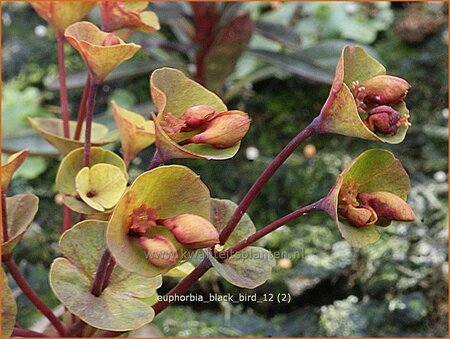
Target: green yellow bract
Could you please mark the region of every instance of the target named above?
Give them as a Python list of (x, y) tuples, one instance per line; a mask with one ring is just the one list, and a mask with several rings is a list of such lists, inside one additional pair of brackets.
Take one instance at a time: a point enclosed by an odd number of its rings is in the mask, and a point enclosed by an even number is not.
[[(106, 242), (111, 253), (118, 265), (129, 271), (151, 277), (168, 271), (183, 259), (182, 247), (170, 234), (169, 230), (165, 229), (163, 235), (168, 238), (177, 247), (179, 260), (172, 266), (163, 268), (152, 265), (146, 256), (146, 252), (139, 242), (139, 238), (128, 235), (133, 211), (143, 206), (150, 208), (159, 219), (165, 219), (183, 214), (193, 214), (210, 220), (210, 211), (211, 207), (209, 190), (194, 172), (184, 166), (172, 165), (157, 168), (140, 175), (127, 190), (117, 204), (109, 221), (106, 233)], [(162, 231), (164, 227), (157, 226)]]

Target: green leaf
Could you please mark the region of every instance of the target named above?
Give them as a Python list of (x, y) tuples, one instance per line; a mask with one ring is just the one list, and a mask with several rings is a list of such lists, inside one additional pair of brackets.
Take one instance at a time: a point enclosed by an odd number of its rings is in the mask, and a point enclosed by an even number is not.
[[(85, 214), (91, 214), (97, 211), (79, 199), (79, 194), (76, 185), (76, 177), (83, 167), (83, 148), (78, 148), (65, 156), (61, 163), (56, 176), (56, 190), (64, 195), (64, 203), (73, 210)], [(109, 150), (105, 150), (99, 147), (91, 147), (91, 154), (90, 165), (93, 166), (97, 164), (108, 164), (117, 167), (124, 175), (127, 180), (128, 176), (125, 163), (119, 156)]]
[[(334, 70), (338, 62), (341, 55), (343, 49), (348, 45), (348, 41), (344, 40), (335, 40), (333, 39), (321, 41), (309, 47), (303, 49), (296, 53), (305, 58), (315, 62), (316, 64), (321, 66), (327, 69)], [(372, 47), (364, 45), (362, 46), (367, 53), (373, 57), (379, 59), (380, 57), (376, 51)]]
[(162, 280), (160, 276), (152, 278), (143, 277), (126, 271), (117, 266), (113, 270), (108, 286), (99, 297), (92, 295), (90, 290), (99, 260), (106, 248), (104, 237), (106, 222), (91, 220), (85, 220), (64, 233), (60, 241), (60, 248), (65, 257), (56, 259), (51, 266), (50, 275), (50, 286), (57, 297), (68, 309), (72, 313), (90, 325), (103, 330), (126, 331), (139, 328), (153, 319), (155, 311), (144, 301), (156, 294), (156, 289), (161, 286)]
[[(162, 62), (151, 60), (146, 60), (132, 59), (122, 64), (109, 75), (104, 81), (105, 84), (134, 78), (144, 74), (148, 74), (154, 70), (164, 66), (183, 67), (183, 65), (177, 62)], [(69, 74), (67, 76), (67, 89), (82, 89), (85, 85), (87, 74), (87, 72), (79, 72), (81, 73)], [(51, 90), (59, 90), (59, 79), (55, 76), (48, 76), (44, 81), (44, 85)]]
[(24, 162), (21, 167), (17, 170), (16, 174), (18, 177), (22, 177), (26, 179), (31, 180), (36, 178), (43, 173), (44, 173), (48, 166), (46, 161), (44, 157), (34, 156), (29, 156)]
[(220, 90), (228, 76), (232, 73), (238, 60), (246, 48), (252, 35), (254, 26), (253, 22), (248, 14), (243, 14), (234, 18), (223, 28), (218, 32), (207, 52), (204, 58), (205, 71), (206, 82), (207, 86), (213, 90)]
[(133, 211), (143, 205), (147, 208), (152, 208), (154, 212), (161, 220), (181, 214), (195, 214), (210, 220), (210, 198), (208, 189), (194, 172), (183, 166), (172, 165), (158, 167), (139, 176), (127, 190), (117, 204), (109, 221), (106, 234), (107, 243), (112, 255), (118, 264), (127, 270), (146, 276), (154, 276), (168, 271), (175, 266), (164, 268), (153, 266), (145, 256), (145, 251), (138, 243), (137, 238), (128, 236), (129, 218)]
[[(65, 155), (71, 151), (84, 145), (85, 125), (84, 122), (81, 131), (80, 140), (76, 140), (63, 137), (63, 125), (61, 119), (51, 118), (28, 118), (33, 128), (46, 140), (52, 145), (59, 150), (62, 155)], [(92, 123), (92, 139), (91, 141), (93, 146), (99, 146), (115, 142), (117, 141), (117, 131), (109, 131), (107, 127), (97, 123)], [(73, 137), (76, 128), (77, 122), (73, 121), (69, 122), (70, 135)]]
[(218, 273), (230, 283), (238, 287), (252, 289), (257, 287), (263, 284), (270, 278), (272, 269), (276, 263), (274, 258), (270, 251), (263, 248), (250, 246), (235, 254), (222, 263), (218, 262), (211, 254), (209, 250), (205, 250), (211, 263)]
[(329, 213), (331, 217), (335, 220), (343, 238), (347, 240), (352, 247), (363, 247), (373, 243), (379, 240), (380, 234), (376, 226), (372, 226), (359, 228), (349, 225), (344, 219), (340, 220), (337, 212), (339, 191), (344, 183), (351, 179), (359, 185), (358, 192), (372, 192), (383, 191), (392, 193), (405, 200), (410, 189), (410, 184), (408, 175), (398, 159), (389, 151), (381, 149), (372, 149), (363, 153), (350, 164), (339, 176), (335, 185), (321, 205), (321, 208)]
[(39, 198), (31, 193), (21, 194), (6, 198), (7, 220), (9, 241), (3, 242), (3, 232), (2, 235), (2, 254), (4, 255), (12, 252), (12, 251), (31, 224), (38, 210)]
[(255, 22), (255, 31), (263, 36), (267, 38), (278, 42), (282, 45), (286, 47), (297, 51), (300, 47), (301, 42), (301, 38), (299, 34), (294, 30), (290, 27), (282, 25), (277, 23), (261, 21)]
[(42, 100), (42, 96), (38, 88), (32, 87), (27, 87), (20, 91), (14, 82), (11, 82), (4, 85), (2, 89), (2, 104), (1, 102), (2, 110), (2, 138), (13, 136), (18, 132), (28, 126), (26, 116), (35, 116), (39, 114), (42, 114), (40, 106)]
[(1, 333), (3, 338), (10, 337), (13, 331), (16, 320), (17, 310), (17, 306), (12, 292), (8, 285), (8, 279), (2, 268), (2, 299), (1, 304), (2, 308), (1, 319)]
[(322, 83), (332, 83), (333, 79), (333, 72), (322, 67), (307, 59), (295, 54), (283, 54), (276, 52), (260, 49), (251, 49), (248, 53), (264, 61), (296, 75)]
[(107, 209), (111, 209), (119, 200), (126, 188), (127, 183), (127, 179), (126, 177), (120, 168), (109, 164), (100, 163), (92, 166), (91, 168), (85, 166), (77, 175), (75, 181), (77, 191), (83, 201), (91, 207), (98, 211), (104, 211)]
[[(211, 223), (215, 226), (219, 233), (223, 230), (233, 214), (237, 207), (235, 203), (229, 200), (221, 199), (211, 199)], [(232, 246), (240, 241), (245, 239), (252, 234), (256, 232), (256, 229), (252, 221), (249, 216), (245, 213), (239, 222), (227, 241), (224, 245), (224, 250)]]
[(18, 131), (15, 135), (2, 138), (2, 152), (10, 154), (17, 152), (23, 149), (29, 149), (30, 154), (38, 156), (53, 157), (59, 156), (59, 151), (42, 138), (37, 132), (32, 129), (22, 130)]

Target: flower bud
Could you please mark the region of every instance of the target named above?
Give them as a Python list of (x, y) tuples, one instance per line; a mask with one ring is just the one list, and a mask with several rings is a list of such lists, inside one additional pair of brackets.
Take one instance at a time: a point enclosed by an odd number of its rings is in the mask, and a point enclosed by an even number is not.
[(139, 241), (140, 245), (147, 251), (146, 256), (149, 262), (155, 266), (164, 268), (169, 267), (173, 265), (177, 262), (178, 256), (177, 250), (173, 243), (168, 239), (161, 235), (157, 235), (151, 238), (141, 237), (140, 236)]
[(356, 207), (349, 205), (338, 209), (340, 215), (346, 218), (350, 224), (356, 227), (364, 227), (372, 225), (377, 221), (377, 215), (373, 209), (369, 206), (363, 205)]
[(199, 127), (209, 120), (214, 116), (216, 112), (214, 108), (210, 106), (206, 105), (197, 105), (199, 106), (194, 106), (187, 109), (183, 114), (181, 118), (185, 120), (188, 127), (192, 127), (194, 128)]
[(388, 192), (366, 192), (358, 194), (358, 198), (362, 203), (371, 207), (376, 213), (381, 220), (383, 226), (386, 225), (386, 220), (388, 225), (391, 220), (402, 221), (415, 221), (416, 217), (410, 206), (402, 199), (398, 196), (392, 193)]
[(103, 46), (109, 46), (118, 45), (122, 42), (121, 41), (114, 33), (109, 33), (103, 38), (102, 43)]
[(197, 143), (206, 143), (220, 149), (231, 147), (242, 139), (249, 129), (251, 119), (249, 119), (246, 113), (239, 111), (230, 111), (228, 112), (223, 112), (207, 123), (207, 126), (205, 131), (190, 138), (186, 142)]
[(396, 134), (398, 127), (400, 123), (401, 117), (400, 113), (389, 106), (383, 105), (375, 108), (370, 111), (368, 116), (366, 120), (364, 120), (365, 125), (373, 132), (380, 132), (384, 134), (388, 134), (392, 135)]
[(366, 104), (370, 104), (370, 103), (382, 105), (391, 104), (399, 101), (405, 97), (410, 86), (408, 82), (403, 79), (394, 76), (384, 75), (378, 75), (368, 80), (357, 86), (359, 90), (363, 100)]
[(190, 248), (195, 249), (211, 247), (218, 243), (219, 243), (219, 235), (216, 229), (209, 221), (202, 217), (191, 214), (182, 214), (177, 216), (163, 220), (162, 219), (162, 224), (168, 228), (174, 235), (177, 241)]

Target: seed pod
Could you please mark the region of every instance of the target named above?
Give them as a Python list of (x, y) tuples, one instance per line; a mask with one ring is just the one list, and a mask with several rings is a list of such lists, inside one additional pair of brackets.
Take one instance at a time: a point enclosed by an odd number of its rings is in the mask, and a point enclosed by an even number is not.
[(192, 127), (194, 128), (199, 127), (209, 120), (215, 115), (216, 111), (213, 107), (206, 105), (197, 105), (199, 106), (194, 106), (187, 109), (183, 114), (181, 118), (185, 120), (188, 127)]
[(146, 256), (149, 262), (155, 266), (164, 268), (169, 267), (173, 265), (177, 262), (178, 256), (177, 250), (173, 243), (169, 239), (161, 235), (157, 235), (151, 238), (141, 237), (140, 236), (139, 241), (140, 245), (147, 251)]
[(358, 86), (361, 90), (362, 88), (361, 94), (364, 95), (363, 101), (368, 104), (371, 103), (382, 105), (391, 104), (399, 101), (404, 98), (408, 91), (410, 87), (409, 83), (403, 79), (394, 76), (384, 75), (378, 75), (364, 82)]
[(218, 115), (208, 123), (205, 131), (192, 137), (188, 141), (192, 143), (204, 143), (209, 144), (219, 149), (231, 147), (242, 139), (249, 129), (251, 120), (246, 113), (239, 111), (227, 111), (229, 112), (224, 112)]
[(390, 220), (403, 221), (415, 221), (416, 217), (413, 211), (406, 201), (394, 194), (389, 192), (366, 192), (358, 194), (358, 198), (362, 203), (371, 207), (375, 211), (379, 218)]
[(178, 241), (187, 247), (193, 249), (205, 248), (214, 246), (215, 244), (219, 243), (219, 235), (216, 229), (209, 221), (202, 217), (191, 214), (184, 214), (169, 218), (161, 221), (163, 225), (167, 227), (174, 235), (177, 241)]
[(338, 210), (340, 215), (346, 218), (350, 224), (356, 227), (364, 227), (372, 225), (377, 221), (377, 215), (373, 209), (369, 206), (362, 205), (357, 207), (351, 206), (353, 205), (348, 205)]

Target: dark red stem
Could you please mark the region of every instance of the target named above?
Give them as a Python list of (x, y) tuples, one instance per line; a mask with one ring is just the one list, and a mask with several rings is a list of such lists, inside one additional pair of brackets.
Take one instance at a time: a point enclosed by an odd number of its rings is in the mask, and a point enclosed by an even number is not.
[(116, 263), (113, 257), (111, 257), (107, 267), (103, 283), (102, 290), (103, 291), (109, 284), (110, 278), (114, 269)]
[(7, 225), (7, 214), (6, 197), (6, 193), (4, 192), (2, 192), (1, 201), (2, 221), (3, 242), (5, 242), (9, 240), (9, 237)]
[(78, 140), (80, 139), (82, 127), (85, 116), (87, 99), (88, 99), (89, 93), (90, 76), (88, 74), (86, 81), (83, 91), (81, 100), (78, 112), (76, 129), (75, 130), (74, 136), (74, 140)]
[(272, 161), (255, 182), (243, 198), (224, 229), (223, 230), (220, 235), (220, 243), (224, 244), (227, 240), (244, 214), (261, 190), (276, 171), (296, 149), (300, 144), (315, 132), (316, 123), (316, 119), (311, 123), (288, 143), (285, 147)]
[(64, 57), (64, 44), (65, 38), (63, 32), (57, 31), (56, 34), (57, 48), (58, 64), (59, 82), (60, 90), (59, 88), (60, 96), (60, 100), (61, 112), (63, 123), (63, 134), (65, 138), (70, 138), (69, 119), (69, 115), (68, 100), (66, 84), (65, 64)]
[[(205, 258), (195, 269), (166, 294), (165, 296), (178, 295), (182, 295), (212, 266), (208, 259)], [(162, 300), (152, 306), (155, 312), (155, 315), (157, 315), (172, 303), (168, 301)]]
[(31, 287), (21, 273), (19, 269), (12, 256), (8, 256), (4, 262), (12, 276), (16, 282), (23, 292), (28, 298), (42, 314), (48, 318), (58, 332), (60, 336), (64, 337), (66, 333), (66, 329), (64, 325), (44, 303), (37, 294)]
[(103, 253), (103, 254), (98, 264), (96, 273), (95, 277), (91, 286), (91, 292), (94, 296), (98, 297), (100, 295), (104, 288), (103, 288), (106, 275), (108, 274), (108, 267), (110, 264), (111, 256), (109, 250), (106, 249)]
[(240, 251), (249, 246), (263, 237), (289, 222), (293, 220), (303, 216), (311, 212), (319, 210), (318, 204), (319, 204), (321, 200), (301, 208), (282, 217), (268, 225), (259, 230), (247, 238), (237, 243), (225, 251), (221, 252), (215, 252), (214, 254), (215, 258), (221, 262), (232, 256), (234, 254)]
[(89, 93), (86, 105), (86, 115), (85, 138), (84, 146), (83, 161), (83, 167), (90, 167), (91, 139), (91, 134), (93, 118), (93, 114), (96, 94), (98, 86), (92, 79), (92, 76), (89, 85)]
[(14, 327), (11, 337), (32, 337), (30, 338), (39, 337), (49, 337), (43, 334), (30, 330)]
[(63, 209), (63, 231), (65, 231), (71, 228), (72, 226), (72, 210), (71, 210), (66, 206), (64, 204)]

